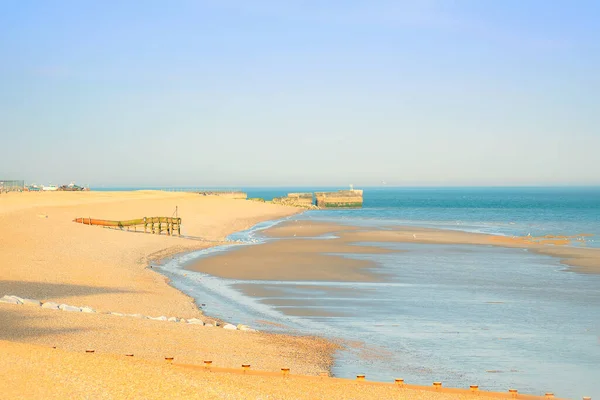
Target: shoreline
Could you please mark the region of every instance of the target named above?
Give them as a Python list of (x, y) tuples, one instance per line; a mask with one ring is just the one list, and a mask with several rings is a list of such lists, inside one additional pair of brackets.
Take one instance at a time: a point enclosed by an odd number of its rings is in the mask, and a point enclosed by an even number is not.
[[(512, 254), (512, 262), (506, 270), (498, 269), (497, 273), (501, 275), (503, 271), (527, 271), (525, 262), (521, 265), (522, 257), (539, 260), (539, 269), (532, 265), (532, 271), (538, 270), (541, 277), (546, 276), (546, 268), (554, 279), (562, 280), (559, 274), (567, 268), (561, 268), (563, 257), (572, 256), (573, 248), (541, 243), (531, 243), (535, 240), (556, 239), (552, 238), (514, 238), (462, 232), (410, 227), (398, 227), (394, 230), (375, 230), (368, 228), (335, 224), (315, 223), (306, 219), (279, 224), (262, 233), (273, 239), (266, 243), (231, 249), (199, 260), (196, 270), (237, 281), (226, 284), (252, 299), (268, 306), (291, 318), (312, 319), (318, 323), (320, 318), (334, 318), (329, 321), (333, 327), (349, 329), (359, 322), (341, 323), (335, 322), (335, 318), (349, 315), (344, 313), (350, 306), (339, 306), (340, 314), (336, 309), (344, 297), (358, 296), (358, 290), (362, 290), (363, 286), (353, 284), (357, 267), (341, 256), (332, 254), (343, 250), (350, 253), (369, 254), (383, 252), (376, 243), (414, 243), (406, 249), (416, 249), (420, 245), (424, 245), (431, 250), (436, 244), (443, 245), (450, 252), (453, 245), (459, 245), (466, 252), (493, 254)], [(363, 356), (338, 353), (333, 371), (338, 376), (349, 378), (356, 369), (348, 369), (347, 365), (361, 365), (361, 363), (346, 362)], [(299, 273), (293, 267), (296, 261), (295, 251), (306, 255), (306, 247), (310, 247), (309, 254), (319, 271), (312, 271), (304, 265), (297, 267), (306, 278), (308, 290), (299, 290), (302, 284)], [(338, 259), (339, 264), (328, 263), (336, 275), (334, 280), (321, 272), (323, 252)], [(360, 276), (360, 283), (380, 282), (384, 279), (375, 270), (371, 276), (363, 272), (370, 267), (358, 266), (366, 276)], [(526, 249), (537, 254), (537, 249), (564, 252), (559, 255), (542, 254), (551, 258), (542, 259), (515, 249)], [(328, 280), (347, 282), (338, 286), (320, 282)], [(246, 264), (251, 260), (264, 269), (260, 271)], [(382, 375), (381, 369), (363, 370), (363, 372)], [(497, 299), (492, 296), (480, 304), (494, 304)], [(361, 341), (366, 346), (375, 344), (363, 335)], [(276, 264), (275, 260), (292, 265), (292, 269)], [(329, 330), (324, 337), (336, 337), (335, 331)], [(590, 252), (597, 255), (596, 249), (576, 249)], [(336, 297), (342, 297), (338, 303), (328, 303)], [(311, 301), (312, 296), (321, 300), (321, 304)], [(341, 290), (347, 291), (336, 294), (329, 292)], [(361, 316), (369, 324), (377, 324)], [(505, 299), (501, 297), (499, 304), (505, 304)], [(477, 250), (465, 246), (480, 246)], [(508, 372), (501, 367), (497, 372)], [(507, 339), (500, 334), (498, 340)], [(322, 332), (318, 327), (312, 332)], [(353, 336), (337, 336), (346, 339)], [(497, 368), (488, 368), (494, 373)], [(329, 325), (324, 319), (323, 325)], [(423, 264), (426, 271), (428, 264)], [(324, 238), (318, 241), (315, 237)], [(208, 264), (210, 272), (205, 268)], [(591, 263), (598, 259), (592, 258)]]
[[(168, 282), (168, 278), (151, 266), (197, 250), (216, 248), (230, 234), (242, 231), (262, 222), (283, 218), (275, 214), (295, 215), (303, 211), (289, 208), (235, 200), (198, 198), (191, 195), (152, 193), (125, 193), (112, 199), (109, 192), (102, 192), (102, 196), (63, 194), (33, 194), (43, 199), (26, 207), (18, 204), (0, 209), (0, 218), (17, 228), (0, 234), (0, 238), (12, 246), (0, 251), (0, 262), (4, 265), (19, 265), (19, 269), (0, 269), (0, 295), (8, 294), (80, 305), (90, 305), (97, 309), (149, 315), (171, 315), (206, 318), (194, 303), (194, 299)], [(6, 322), (0, 329), (0, 340), (8, 340), (31, 354), (36, 353), (35, 346), (57, 347), (71, 356), (94, 347), (99, 355), (114, 357), (132, 352), (143, 361), (164, 363), (164, 356), (175, 356), (179, 363), (200, 365), (208, 357), (220, 368), (239, 368), (241, 362), (251, 361), (253, 368), (268, 371), (279, 371), (282, 366), (291, 367), (295, 374), (314, 375), (330, 367), (336, 344), (325, 339), (276, 333), (260, 333), (228, 332), (224, 330), (100, 314), (71, 313), (0, 304), (0, 313)], [(175, 201), (186, 214), (194, 207), (202, 214), (185, 218), (184, 227), (189, 235), (206, 238), (209, 242), (154, 235), (136, 234), (71, 223), (73, 214), (107, 218), (125, 218), (132, 214), (149, 214), (158, 207), (164, 215), (171, 211)], [(331, 242), (337, 251), (356, 250), (366, 253), (394, 251), (352, 244), (365, 233), (350, 227), (338, 243)], [(362, 279), (380, 279), (370, 265), (355, 265), (354, 273)], [(354, 390), (356, 383), (345, 380), (333, 393)], [(38, 367), (44, 368), (43, 361), (25, 366), (24, 379)], [(344, 259), (329, 272), (335, 274), (349, 259)], [(9, 363), (0, 369), (0, 374), (15, 370)], [(235, 382), (227, 382), (221, 386), (225, 391), (235, 387)], [(54, 368), (70, 368), (59, 361)], [(268, 229), (276, 230), (289, 222)], [(121, 368), (125, 365), (118, 361), (115, 365)], [(239, 246), (251, 249), (259, 246)], [(102, 367), (109, 372), (111, 365)], [(302, 272), (310, 275), (316, 270)]]
[[(274, 371), (286, 363), (299, 373), (316, 375), (330, 366), (335, 345), (320, 338), (245, 332), (159, 321), (116, 315), (137, 315), (208, 319), (193, 298), (168, 283), (168, 278), (151, 267), (159, 262), (193, 251), (212, 247), (223, 242), (227, 235), (247, 229), (259, 223), (297, 214), (302, 211), (296, 208), (183, 193), (145, 192), (72, 192), (11, 194), (0, 198), (0, 219), (15, 229), (0, 231), (0, 239), (5, 245), (0, 252), (0, 264), (6, 267), (18, 264), (19, 268), (0, 268), (0, 296), (9, 295), (92, 308), (97, 311), (92, 314), (58, 311), (0, 304), (0, 315), (4, 322), (0, 328), (0, 338), (32, 345), (55, 346), (64, 350), (77, 352), (89, 347), (111, 354), (134, 352), (141, 358), (153, 360), (172, 354), (188, 363), (201, 365), (208, 354), (218, 366), (233, 368), (249, 360), (257, 368)], [(182, 234), (207, 239), (202, 241), (163, 235), (142, 234), (73, 223), (74, 218), (81, 215), (115, 220), (148, 215), (170, 215), (177, 205), (183, 221)], [(198, 347), (198, 340), (212, 344)], [(135, 336), (126, 333), (140, 331)]]
[[(290, 281), (350, 281), (371, 282), (380, 281), (386, 277), (377, 271), (377, 264), (372, 261), (345, 258), (343, 254), (386, 254), (403, 252), (382, 247), (376, 243), (404, 243), (489, 246), (524, 249), (540, 254), (557, 258), (570, 271), (579, 273), (600, 274), (600, 248), (590, 248), (567, 246), (571, 237), (515, 237), (430, 228), (398, 226), (381, 229), (306, 220), (297, 220), (280, 223), (261, 232), (270, 240), (250, 246), (243, 246), (205, 257), (184, 267), (188, 270), (204, 273), (224, 279)], [(287, 260), (282, 264), (281, 259)]]

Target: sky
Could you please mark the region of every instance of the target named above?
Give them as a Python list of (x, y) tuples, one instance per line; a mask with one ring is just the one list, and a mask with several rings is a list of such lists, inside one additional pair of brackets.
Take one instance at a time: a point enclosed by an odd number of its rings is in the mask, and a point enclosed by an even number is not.
[(95, 186), (345, 186), (351, 183), (357, 186), (431, 186), (600, 185), (600, 1), (492, 0), (322, 0), (68, 1), (0, 1), (0, 179), (25, 179), (28, 183), (51, 184), (77, 183)]

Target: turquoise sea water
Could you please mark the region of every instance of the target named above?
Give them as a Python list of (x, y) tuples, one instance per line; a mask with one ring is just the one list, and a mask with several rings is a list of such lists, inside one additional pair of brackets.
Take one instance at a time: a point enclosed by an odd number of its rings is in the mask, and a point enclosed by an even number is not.
[[(161, 271), (171, 278), (174, 285), (205, 304), (206, 313), (237, 323), (247, 323), (260, 329), (326, 336), (364, 344), (351, 346), (337, 354), (333, 372), (336, 376), (351, 377), (364, 372), (368, 379), (390, 381), (398, 376), (411, 383), (428, 385), (439, 380), (446, 386), (465, 387), (475, 383), (485, 390), (505, 391), (513, 387), (524, 393), (541, 394), (551, 390), (558, 396), (571, 398), (600, 397), (600, 275), (588, 275), (569, 272), (557, 259), (523, 250), (486, 246), (404, 244), (371, 244), (405, 250), (401, 253), (368, 255), (344, 254), (345, 257), (374, 260), (385, 279), (381, 283), (249, 281), (225, 280), (181, 269), (187, 262), (230, 249), (226, 246), (189, 254), (166, 263)], [(600, 246), (600, 188), (574, 188), (416, 189), (366, 189), (365, 208), (358, 210), (311, 211), (290, 219), (321, 220), (368, 226), (412, 225), (511, 235), (595, 234), (573, 244), (594, 247)], [(252, 245), (266, 240), (260, 231), (272, 223), (262, 224), (248, 231), (231, 235), (231, 239)], [(267, 198), (303, 188), (249, 189), (249, 196)], [(279, 322), (285, 329), (260, 324), (260, 320)], [(252, 295), (252, 286), (260, 289), (260, 296)]]
[[(412, 225), (497, 234), (542, 236), (548, 234), (575, 235), (583, 233), (592, 233), (596, 236), (585, 241), (587, 246), (600, 247), (600, 188), (543, 188), (374, 188), (366, 189), (364, 195), (364, 208), (359, 210), (336, 210), (308, 213), (308, 218), (327, 220), (365, 225)], [(290, 188), (286, 189), (248, 189), (249, 197), (263, 197), (268, 199), (288, 192), (304, 190), (302, 188)]]

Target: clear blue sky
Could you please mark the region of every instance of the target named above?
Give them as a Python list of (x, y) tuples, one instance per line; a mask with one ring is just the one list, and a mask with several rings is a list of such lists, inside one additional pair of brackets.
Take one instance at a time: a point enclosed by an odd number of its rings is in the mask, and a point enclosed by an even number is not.
[(497, 0), (445, 1), (340, 0), (82, 1), (17, 1), (0, 1), (0, 179), (21, 178), (29, 182), (62, 184), (74, 180), (82, 184), (103, 185), (358, 185), (442, 185), (600, 184), (600, 1)]

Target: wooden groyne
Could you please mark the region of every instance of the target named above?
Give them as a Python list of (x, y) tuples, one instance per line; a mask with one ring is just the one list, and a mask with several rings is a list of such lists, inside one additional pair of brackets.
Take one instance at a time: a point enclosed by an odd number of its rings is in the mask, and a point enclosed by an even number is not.
[(181, 218), (175, 217), (143, 217), (143, 218), (128, 220), (117, 221), (87, 218), (76, 218), (73, 222), (89, 225), (93, 225), (119, 229), (127, 228), (128, 230), (132, 228), (137, 232), (137, 227), (143, 227), (145, 233), (159, 234), (160, 235), (163, 231), (170, 235), (177, 233), (177, 235), (181, 235)]
[(316, 197), (316, 205), (320, 208), (361, 208), (363, 204), (363, 190), (349, 189), (351, 190), (342, 190), (335, 192), (319, 192), (315, 193)]

